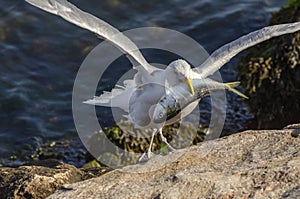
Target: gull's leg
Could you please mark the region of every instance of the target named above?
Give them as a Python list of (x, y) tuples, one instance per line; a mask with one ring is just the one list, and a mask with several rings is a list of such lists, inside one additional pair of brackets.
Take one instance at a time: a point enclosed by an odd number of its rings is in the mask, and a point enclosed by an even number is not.
[[(139, 159), (140, 162), (144, 161), (148, 159), (150, 159), (153, 154), (152, 151), (152, 147), (155, 135), (157, 133), (157, 129), (153, 129), (151, 140), (149, 146), (147, 150), (148, 151), (144, 153)], [(147, 158), (146, 156), (147, 154)]]
[(176, 149), (173, 148), (167, 141), (167, 140), (163, 135), (162, 128), (160, 128), (159, 131), (160, 136), (162, 140), (167, 146), (171, 151), (175, 151)]
[(157, 131), (157, 129), (154, 129), (152, 135), (151, 139), (147, 153), (148, 153), (148, 157), (150, 158), (153, 154), (152, 151), (152, 147), (155, 135)]

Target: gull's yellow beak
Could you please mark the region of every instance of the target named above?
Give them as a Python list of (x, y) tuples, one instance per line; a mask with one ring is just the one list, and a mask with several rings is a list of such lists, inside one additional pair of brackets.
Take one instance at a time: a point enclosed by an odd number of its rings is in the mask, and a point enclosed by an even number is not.
[(191, 82), (191, 80), (192, 79), (188, 78), (185, 80), (187, 81), (187, 85), (188, 85), (192, 94), (193, 96), (194, 94), (194, 90), (193, 86)]

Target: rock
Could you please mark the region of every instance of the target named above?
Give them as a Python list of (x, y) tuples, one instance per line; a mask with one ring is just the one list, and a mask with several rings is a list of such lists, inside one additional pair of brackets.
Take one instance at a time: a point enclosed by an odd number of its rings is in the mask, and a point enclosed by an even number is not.
[[(251, 130), (214, 140), (208, 141), (192, 147), (185, 149), (178, 150), (167, 156), (155, 156), (146, 163), (142, 165), (134, 165), (125, 167), (123, 170), (115, 170), (99, 177), (72, 184), (64, 185), (62, 189), (57, 190), (54, 194), (48, 197), (49, 199), (64, 198), (147, 198), (296, 198), (300, 198), (300, 138), (291, 135), (295, 128), (300, 125), (295, 125), (282, 130)], [(157, 167), (158, 165), (168, 161), (172, 162), (164, 166)]]
[(30, 199), (44, 198), (48, 196), (64, 184), (77, 182), (81, 180), (83, 176), (84, 172), (71, 165), (66, 164), (58, 162), (54, 160), (47, 160), (45, 161), (40, 161), (31, 166), (27, 165), (21, 166), (17, 168), (0, 168), (0, 198), (10, 199), (19, 199), (23, 198)]
[[(254, 114), (255, 120), (253, 128), (267, 129), (274, 128), (281, 128), (290, 123), (294, 123), (300, 121), (300, 94), (299, 90), (300, 86), (300, 33), (299, 31), (293, 34), (290, 34), (271, 39), (261, 44), (251, 48), (247, 51), (247, 55), (242, 58), (237, 68), (241, 82), (246, 94), (250, 99), (245, 101), (248, 105), (250, 112)], [(272, 15), (269, 25), (295, 22), (300, 21), (300, 7), (299, 0), (295, 1), (291, 1), (288, 5)]]
[(71, 165), (62, 163), (55, 160), (44, 160), (35, 162), (30, 165), (24, 165), (16, 168), (0, 167), (0, 198), (7, 199), (35, 199), (44, 198), (48, 196), (52, 193), (59, 188), (64, 184), (72, 183), (84, 180), (101, 175), (109, 169), (99, 168), (79, 169)]

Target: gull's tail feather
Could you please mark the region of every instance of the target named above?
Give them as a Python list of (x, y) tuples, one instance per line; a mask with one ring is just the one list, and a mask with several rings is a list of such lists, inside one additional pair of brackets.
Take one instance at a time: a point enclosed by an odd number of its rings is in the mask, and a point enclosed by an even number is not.
[(117, 107), (122, 109), (127, 112), (129, 111), (129, 103), (130, 97), (134, 91), (134, 89), (133, 88), (125, 89), (119, 88), (115, 88), (110, 92), (103, 92), (103, 94), (99, 96), (96, 96), (92, 99), (87, 100), (82, 103), (89, 104), (98, 106), (111, 107)]
[(129, 102), (135, 90), (136, 85), (135, 83), (135, 76), (133, 80), (129, 79), (123, 81), (123, 86), (119, 85), (117, 85), (110, 91), (112, 92), (104, 91), (100, 96), (96, 96), (92, 99), (87, 100), (82, 103), (89, 104), (98, 106), (111, 107), (116, 107), (120, 108), (126, 112), (129, 112)]
[(89, 104), (99, 105), (106, 104), (110, 104), (111, 100), (122, 93), (125, 90), (121, 89), (112, 89), (112, 91), (110, 92), (104, 91), (100, 96), (96, 96), (92, 99), (91, 99), (84, 101), (84, 103)]
[(240, 82), (231, 82), (224, 84), (226, 85), (226, 89), (227, 89), (232, 92), (246, 99), (248, 99), (248, 97), (236, 89), (235, 88), (240, 85)]

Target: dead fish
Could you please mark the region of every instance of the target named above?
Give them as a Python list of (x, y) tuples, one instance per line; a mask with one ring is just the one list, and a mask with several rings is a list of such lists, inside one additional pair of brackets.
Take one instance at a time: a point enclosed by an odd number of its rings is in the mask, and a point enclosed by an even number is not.
[(208, 78), (204, 79), (195, 79), (191, 81), (194, 87), (195, 93), (196, 94), (192, 95), (186, 85), (181, 83), (174, 86), (167, 90), (166, 94), (164, 94), (156, 105), (153, 114), (153, 122), (158, 124), (163, 123), (166, 125), (171, 124), (181, 119), (180, 118), (185, 116), (192, 112), (195, 106), (189, 106), (194, 102), (198, 103), (197, 100), (201, 99), (209, 95), (211, 91), (222, 90), (226, 89), (233, 92), (242, 97), (248, 99), (248, 97), (239, 91), (235, 89), (240, 83), (240, 82), (221, 83), (211, 79)]

